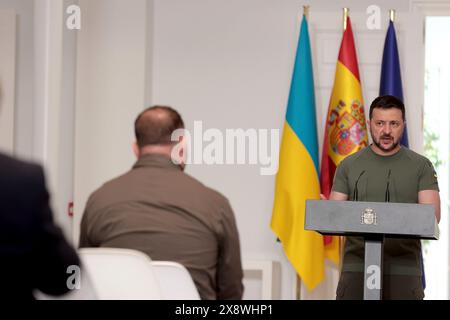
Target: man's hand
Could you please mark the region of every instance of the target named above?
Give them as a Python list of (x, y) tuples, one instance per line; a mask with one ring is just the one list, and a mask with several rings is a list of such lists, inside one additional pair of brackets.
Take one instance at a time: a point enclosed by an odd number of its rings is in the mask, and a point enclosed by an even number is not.
[[(348, 195), (343, 193), (332, 191), (330, 194), (328, 201), (329, 200), (344, 201), (348, 200)], [(323, 199), (321, 194), (321, 199), (323, 200), (327, 200), (325, 195)]]

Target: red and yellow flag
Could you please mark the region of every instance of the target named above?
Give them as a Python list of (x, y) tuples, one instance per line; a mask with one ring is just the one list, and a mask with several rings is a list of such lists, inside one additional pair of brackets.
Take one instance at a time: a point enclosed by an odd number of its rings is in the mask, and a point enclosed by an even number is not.
[[(368, 142), (363, 100), (360, 81), (357, 59), (354, 42), (350, 18), (347, 16), (347, 27), (344, 32), (337, 62), (334, 84), (330, 100), (325, 128), (320, 178), (321, 192), (328, 198), (330, 193), (336, 168), (344, 158), (366, 146)], [(325, 253), (326, 257), (338, 265), (340, 258), (340, 250), (339, 237), (334, 237), (328, 236), (324, 238), (325, 245)]]

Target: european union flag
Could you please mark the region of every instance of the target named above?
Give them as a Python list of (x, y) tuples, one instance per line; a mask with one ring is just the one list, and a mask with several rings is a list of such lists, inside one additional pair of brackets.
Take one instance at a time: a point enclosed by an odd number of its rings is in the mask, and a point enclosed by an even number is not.
[[(401, 75), (399, 58), (398, 51), (395, 28), (393, 22), (390, 21), (385, 41), (382, 63), (380, 86), (380, 95), (391, 95), (397, 97), (404, 103), (403, 95)], [(401, 142), (402, 145), (408, 147), (408, 137), (406, 127)]]
[[(397, 97), (404, 103), (403, 95), (401, 75), (398, 51), (395, 28), (393, 22), (390, 21), (385, 41), (382, 63), (380, 86), (380, 95), (391, 95)], [(406, 126), (402, 137), (401, 144), (407, 147), (409, 146)], [(422, 282), (424, 289), (426, 286), (426, 282), (423, 259), (422, 254), (420, 258), (421, 262), (423, 275), (422, 278)]]

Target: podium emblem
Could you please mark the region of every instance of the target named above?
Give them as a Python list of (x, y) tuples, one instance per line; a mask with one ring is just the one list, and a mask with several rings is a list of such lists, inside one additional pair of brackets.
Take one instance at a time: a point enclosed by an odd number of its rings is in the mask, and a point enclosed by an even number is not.
[(361, 217), (361, 224), (368, 225), (377, 225), (377, 218), (376, 213), (373, 209), (369, 208), (366, 208), (362, 214)]

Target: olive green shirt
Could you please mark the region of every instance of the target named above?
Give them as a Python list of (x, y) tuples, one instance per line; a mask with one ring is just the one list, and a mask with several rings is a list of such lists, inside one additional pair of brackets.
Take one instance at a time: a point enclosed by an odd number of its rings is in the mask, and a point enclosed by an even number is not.
[(241, 256), (238, 232), (233, 211), (227, 199), (219, 193), (207, 187), (184, 172), (167, 157), (160, 155), (146, 155), (141, 157), (129, 172), (108, 182), (92, 194), (87, 203), (81, 224), (80, 237), (80, 247), (109, 247), (134, 249), (144, 252), (153, 260), (163, 260), (179, 262), (188, 269), (196, 285), (202, 299), (241, 299), (243, 293)]
[[(375, 153), (370, 146), (344, 159), (337, 168), (332, 189), (334, 191), (347, 194), (351, 201), (386, 202), (389, 198), (389, 202), (402, 203), (417, 203), (419, 190), (439, 190), (436, 172), (428, 159), (403, 146), (396, 154), (388, 156), (382, 156)], [(411, 275), (422, 275), (421, 256), (421, 242), (417, 239), (400, 239), (386, 238), (384, 244), (384, 259), (383, 264), (384, 274)], [(364, 266), (364, 240), (359, 237), (347, 237), (345, 243), (342, 271), (349, 272), (363, 272)]]

